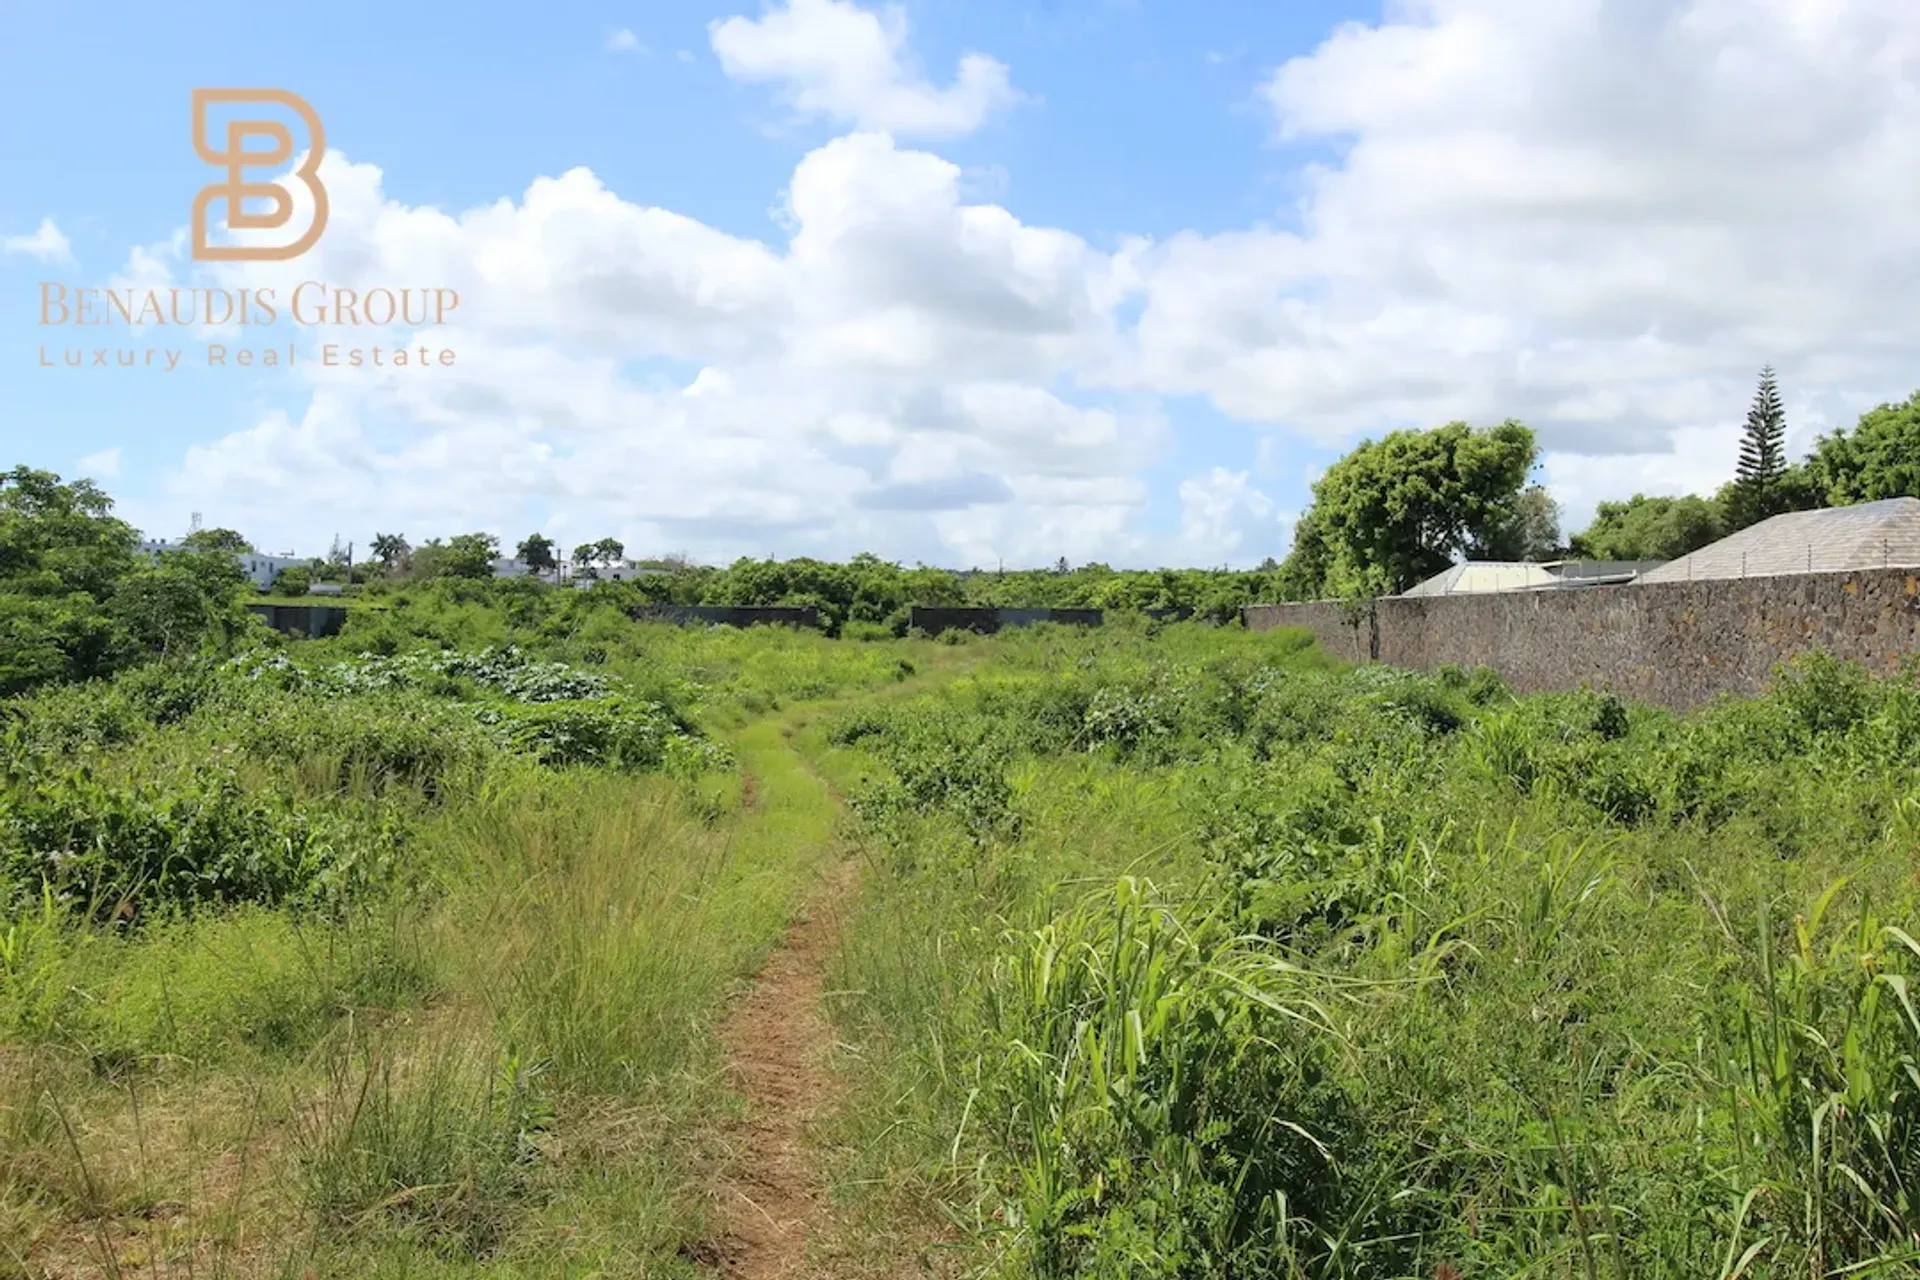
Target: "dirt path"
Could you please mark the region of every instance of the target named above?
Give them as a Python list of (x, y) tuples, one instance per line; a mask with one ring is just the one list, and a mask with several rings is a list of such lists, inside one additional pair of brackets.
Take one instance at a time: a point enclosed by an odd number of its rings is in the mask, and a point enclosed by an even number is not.
[(824, 968), (838, 937), (842, 909), (852, 892), (857, 864), (847, 859), (829, 870), (748, 991), (730, 1013), (720, 1031), (735, 1087), (748, 1099), (750, 1110), (735, 1139), (728, 1175), (719, 1190), (726, 1228), (715, 1262), (726, 1280), (778, 1280), (806, 1275), (806, 1246), (812, 1231), (825, 1215), (824, 1178), (808, 1138), (808, 1125), (831, 1102), (831, 1077), (822, 1060), (832, 1034), (821, 1004)]

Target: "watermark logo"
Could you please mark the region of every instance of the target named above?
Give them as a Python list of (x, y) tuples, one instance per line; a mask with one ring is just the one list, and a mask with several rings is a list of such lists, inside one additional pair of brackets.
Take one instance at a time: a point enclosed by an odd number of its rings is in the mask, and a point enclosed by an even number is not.
[[(100, 285), (58, 281), (40, 281), (38, 325), (72, 338), (39, 345), (38, 366), (51, 369), (144, 368), (175, 372), (197, 353), (207, 368), (263, 369), (311, 366), (323, 370), (423, 371), (456, 365), (456, 350), (432, 344), (431, 332), (451, 325), (461, 300), (457, 289), (420, 282), (355, 281), (351, 288), (322, 280), (242, 282), (243, 274), (228, 284)], [(191, 258), (198, 262), (285, 262), (306, 253), (318, 243), (329, 221), (329, 195), (316, 174), (327, 149), (324, 128), (309, 102), (281, 89), (202, 88), (192, 90), (193, 146), (200, 160), (224, 171), (224, 179), (197, 191), (191, 207)], [(297, 149), (284, 113), (298, 118), (306, 133), (306, 157), (292, 174), (311, 193), (312, 221), (298, 236), (277, 244), (209, 244), (209, 210), (219, 201), (230, 229), (253, 232), (293, 231), (294, 202), (290, 188), (268, 181), (250, 181), (247, 171), (287, 165)], [(212, 131), (224, 122), (224, 148)], [(270, 147), (248, 149), (263, 138)]]
[[(282, 89), (200, 88), (192, 90), (192, 132), (194, 149), (203, 162), (225, 170), (226, 180), (208, 185), (195, 195), (191, 215), (191, 258), (200, 261), (285, 261), (305, 253), (319, 241), (329, 216), (328, 195), (316, 172), (325, 152), (325, 132), (316, 111), (301, 97)], [(278, 105), (293, 111), (305, 125), (309, 136), (306, 159), (293, 175), (310, 191), (314, 204), (312, 225), (296, 239), (285, 245), (217, 245), (208, 243), (208, 210), (216, 200), (225, 202), (227, 226), (236, 230), (275, 230), (291, 222), (294, 204), (287, 190), (275, 183), (246, 181), (245, 169), (281, 165), (292, 159), (296, 145), (286, 125), (271, 119), (229, 119), (226, 123), (224, 151), (210, 145), (207, 115), (211, 104)], [(247, 212), (246, 200), (271, 200), (272, 212)], [(271, 149), (247, 150), (248, 139), (271, 138)]]

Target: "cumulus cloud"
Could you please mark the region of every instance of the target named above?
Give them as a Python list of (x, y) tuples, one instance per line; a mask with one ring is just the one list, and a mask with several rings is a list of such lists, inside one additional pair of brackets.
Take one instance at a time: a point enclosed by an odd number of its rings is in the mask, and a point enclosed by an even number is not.
[(1270, 497), (1252, 485), (1249, 474), (1215, 466), (1207, 473), (1186, 477), (1178, 487), (1182, 507), (1181, 542), (1197, 564), (1237, 563), (1243, 566), (1269, 557), (1282, 558), (1291, 540), (1291, 520), (1281, 514)]
[(941, 89), (922, 76), (909, 53), (906, 15), (896, 4), (869, 11), (848, 0), (786, 0), (756, 19), (738, 15), (709, 24), (710, 41), (725, 73), (736, 80), (777, 84), (789, 106), (799, 112), (901, 136), (951, 137), (973, 132), (991, 115), (1022, 100), (1005, 65), (988, 56), (970, 52), (960, 59), (953, 83)]
[[(232, 288), (272, 289), (283, 300), (305, 279), (353, 289), (405, 285), (456, 288), (462, 301), (450, 327), (383, 335), (388, 343), (455, 348), (457, 364), (424, 372), (296, 367), (312, 392), (308, 404), (192, 449), (171, 484), (182, 498), (278, 529), (306, 508), (332, 522), (392, 524), (400, 513), (426, 533), (523, 518), (563, 541), (615, 534), (634, 547), (695, 547), (707, 554), (848, 554), (869, 545), (943, 564), (970, 557), (1039, 562), (1091, 553), (1145, 503), (1137, 474), (1164, 448), (1165, 428), (1152, 403), (1076, 394), (1061, 375), (1112, 341), (1110, 262), (1078, 238), (963, 199), (959, 167), (875, 133), (856, 133), (821, 146), (798, 162), (785, 197), (791, 233), (781, 245), (733, 236), (672, 212), (626, 202), (583, 168), (533, 182), (520, 198), (454, 214), (391, 201), (378, 168), (330, 152), (320, 169), (333, 209), (323, 241), (296, 262), (215, 264), (205, 273)], [(141, 250), (125, 274), (145, 280), (186, 266), (172, 245)], [(346, 332), (322, 330), (311, 341), (348, 341)]]
[[(1394, 426), (1520, 415), (1540, 429), (1562, 477), (1578, 473), (1578, 457), (1630, 457), (1615, 472), (1676, 481), (1673, 448), (1738, 424), (1760, 365), (1770, 359), (1816, 422), (1835, 423), (1907, 386), (1920, 318), (1907, 304), (1920, 273), (1920, 7), (1888, 0), (1580, 0), (1408, 0), (1378, 24), (1349, 23), (1263, 81), (1278, 141), (1334, 146), (1336, 159), (1301, 173), (1303, 196), (1282, 225), (1220, 235), (1182, 235), (1131, 251), (1145, 306), (1118, 382), (1206, 394), (1224, 411), (1335, 443)], [(1725, 478), (1731, 450), (1683, 478)]]
[[(378, 168), (330, 152), (322, 168), (334, 205), (327, 236), (298, 263), (220, 265), (211, 274), (233, 285), (432, 285), (459, 289), (456, 368), (412, 378), (307, 370), (308, 401), (190, 453), (174, 484), (206, 510), (257, 503), (258, 520), (295, 538), (299, 510), (426, 534), (522, 519), (565, 541), (614, 533), (632, 546), (695, 548), (703, 554), (842, 554), (868, 546), (935, 562), (1246, 562), (1283, 551), (1290, 516), (1243, 473), (1201, 470), (1180, 484), (1177, 532), (1143, 535), (1147, 474), (1169, 444), (1159, 398), (1194, 393), (1264, 433), (1334, 448), (1396, 426), (1521, 416), (1542, 432), (1546, 476), (1576, 527), (1603, 497), (1712, 488), (1731, 471), (1734, 437), (1762, 362), (1781, 371), (1795, 443), (1910, 388), (1920, 317), (1905, 305), (1920, 276), (1920, 7), (1893, 0), (1405, 0), (1377, 24), (1350, 24), (1261, 80), (1277, 140), (1332, 147), (1332, 158), (1296, 173), (1300, 201), (1272, 225), (1100, 247), (991, 202), (956, 164), (895, 137), (963, 133), (1015, 97), (1004, 66), (974, 57), (939, 89), (908, 58), (904, 16), (836, 0), (793, 0), (760, 16), (714, 23), (712, 45), (730, 76), (779, 84), (795, 108), (857, 126), (799, 159), (780, 198), (780, 237), (748, 238), (625, 198), (584, 168), (537, 179), (514, 198), (455, 213), (390, 200)], [(137, 253), (123, 275), (146, 282), (185, 269), (178, 239)]]
[(50, 216), (44, 219), (32, 234), (8, 236), (0, 239), (0, 254), (28, 256), (45, 262), (72, 262), (71, 243)]
[(623, 28), (613, 32), (608, 36), (605, 47), (608, 52), (621, 53), (644, 54), (650, 52), (647, 48), (630, 29)]

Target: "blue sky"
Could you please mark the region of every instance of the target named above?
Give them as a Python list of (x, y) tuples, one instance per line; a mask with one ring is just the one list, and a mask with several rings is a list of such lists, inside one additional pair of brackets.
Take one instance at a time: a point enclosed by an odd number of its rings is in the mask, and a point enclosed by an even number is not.
[[(188, 19), (134, 4), (97, 4), (84, 24), (52, 7), (12, 6), (0, 20), (0, 366), (12, 460), (100, 479), (137, 524), (173, 534), (191, 513), (303, 551), (397, 527), (417, 539), (482, 527), (512, 541), (537, 524), (565, 539), (612, 531), (637, 552), (879, 554), (935, 562), (1247, 563), (1280, 554), (1311, 477), (1359, 435), (1409, 423), (1525, 417), (1548, 443), (1544, 473), (1575, 519), (1600, 497), (1713, 485), (1759, 363), (1781, 366), (1799, 437), (1907, 390), (1903, 355), (1849, 337), (1888, 322), (1858, 256), (1907, 271), (1910, 233), (1837, 200), (1755, 220), (1752, 182), (1827, 182), (1803, 136), (1747, 136), (1745, 160), (1774, 148), (1803, 168), (1694, 188), (1685, 175), (1719, 171), (1733, 121), (1775, 93), (1837, 144), (1873, 141), (1892, 172), (1913, 129), (1893, 119), (1899, 85), (1845, 64), (1862, 32), (1910, 48), (1918, 23), (1869, 0), (1836, 0), (1829, 28), (1798, 27), (1784, 0), (1756, 4), (1751, 23), (1682, 35), (1708, 0), (1667, 4), (1668, 28), (1599, 0), (1547, 19), (1515, 0), (1438, 0), (1418, 5), (1136, 0), (919, 0), (893, 7), (843, 0), (640, 3), (330, 5), (326, 11), (203, 2)], [(328, 388), (292, 371), (39, 369), (38, 281), (100, 285), (184, 226), (192, 194), (211, 177), (189, 148), (189, 90), (225, 84), (285, 86), (315, 104), (343, 161), (377, 167), (377, 201), (457, 215), (505, 201), (531, 225), (529, 184), (585, 167), (617, 206), (574, 188), (593, 263), (571, 262), (565, 221), (497, 233), (450, 222), (432, 253), (340, 208), (308, 272), (368, 283), (419, 264), (473, 281), (478, 318), (459, 375), (414, 398), (371, 384)], [(1679, 117), (1636, 124), (1608, 113), (1608, 64), (1674, 91)], [(522, 333), (507, 306), (569, 310), (590, 294), (606, 313)], [(1008, 90), (963, 103), (965, 56), (991, 58)], [(1731, 85), (1715, 69), (1729, 52), (1775, 55), (1757, 84)], [(800, 239), (786, 197), (807, 170), (825, 174)], [(648, 208), (689, 219), (717, 265), (666, 235)], [(868, 217), (911, 172), (933, 184), (917, 204)], [(1830, 74), (1857, 84), (1851, 112), (1806, 99)], [(598, 379), (596, 357), (619, 364), (597, 408), (566, 399)], [(1719, 217), (1729, 242), (1703, 254), (1696, 236)], [(1707, 276), (1745, 264), (1747, 297)], [(201, 282), (192, 264), (171, 260), (167, 283)], [(69, 256), (33, 237), (50, 218)], [(939, 195), (941, 162), (958, 169), (953, 198)], [(999, 206), (1004, 226), (956, 210)], [(700, 371), (725, 394), (690, 395)]]

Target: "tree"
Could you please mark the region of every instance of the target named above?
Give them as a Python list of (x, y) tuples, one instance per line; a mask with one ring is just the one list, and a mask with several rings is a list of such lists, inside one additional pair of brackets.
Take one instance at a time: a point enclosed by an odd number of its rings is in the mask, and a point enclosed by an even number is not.
[(240, 597), (249, 582), (229, 547), (163, 551), (152, 563), (138, 567), (119, 582), (109, 602), (109, 611), (121, 623), (135, 647), (163, 658), (200, 649), (224, 650), (247, 630), (248, 617)]
[(255, 550), (254, 546), (238, 532), (225, 528), (199, 529), (186, 535), (181, 544), (184, 549), (199, 551), (217, 551), (233, 553), (249, 553)]
[(1674, 560), (1721, 538), (1727, 533), (1725, 512), (1718, 501), (1691, 495), (1680, 497), (1651, 497), (1636, 493), (1629, 501), (1600, 502), (1593, 523), (1570, 539), (1570, 550), (1574, 558), (1605, 561)]
[(371, 544), (373, 553), (388, 573), (405, 568), (412, 549), (404, 536), (397, 534), (376, 533)]
[(131, 526), (111, 515), (112, 500), (89, 480), (64, 483), (54, 473), (18, 466), (0, 475), (0, 694), (13, 694), (44, 683), (106, 675), (127, 658), (125, 630), (105, 606), (119, 583), (136, 568), (138, 536)]
[(309, 566), (295, 565), (283, 569), (275, 575), (271, 585), (271, 592), (276, 595), (291, 597), (300, 597), (309, 594), (313, 580), (313, 571)]
[(555, 547), (551, 540), (536, 532), (519, 543), (516, 549), (516, 558), (536, 572), (548, 572), (558, 567), (554, 553)]
[(1485, 554), (1518, 519), (1520, 494), (1538, 453), (1533, 431), (1512, 420), (1482, 431), (1458, 421), (1429, 431), (1403, 430), (1363, 444), (1335, 463), (1313, 487), (1313, 501), (1295, 528), (1295, 549), (1282, 573), (1302, 593), (1353, 596), (1395, 593), (1445, 568), (1459, 554)]
[(1920, 497), (1920, 391), (1901, 403), (1885, 403), (1862, 415), (1854, 427), (1820, 437), (1803, 469), (1807, 491), (1825, 505), (1845, 505), (1905, 496)]
[(624, 544), (615, 538), (607, 537), (591, 543), (584, 543), (576, 547), (573, 554), (573, 560), (577, 572), (584, 571), (585, 576), (596, 577), (595, 565), (613, 565), (619, 562), (624, 555)]
[(111, 514), (112, 500), (88, 480), (63, 483), (57, 475), (21, 466), (0, 474), (0, 694), (12, 695), (46, 683), (102, 677), (143, 660), (229, 640), (245, 631), (247, 621), (238, 595), (245, 580), (230, 550), (189, 548), (148, 559), (137, 554), (138, 533)]
[(1780, 486), (1788, 467), (1785, 451), (1785, 418), (1772, 367), (1762, 369), (1758, 390), (1746, 420), (1735, 477), (1727, 503), (1728, 523), (1735, 531), (1785, 511)]
[(1559, 505), (1542, 485), (1527, 486), (1516, 498), (1513, 518), (1497, 530), (1484, 549), (1489, 558), (1536, 563), (1559, 558), (1562, 553)]
[(438, 576), (471, 579), (491, 579), (494, 575), (494, 565), (499, 553), (498, 539), (492, 535), (481, 533), (468, 533), (455, 536), (448, 542), (436, 568)]

